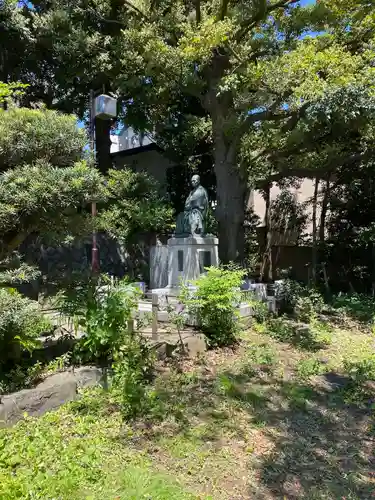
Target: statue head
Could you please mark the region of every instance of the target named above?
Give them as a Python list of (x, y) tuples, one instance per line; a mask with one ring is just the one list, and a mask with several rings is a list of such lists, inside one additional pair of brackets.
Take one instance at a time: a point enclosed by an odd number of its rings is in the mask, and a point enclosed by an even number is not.
[(193, 175), (191, 179), (191, 184), (193, 188), (195, 188), (199, 186), (200, 184), (200, 176), (198, 175)]

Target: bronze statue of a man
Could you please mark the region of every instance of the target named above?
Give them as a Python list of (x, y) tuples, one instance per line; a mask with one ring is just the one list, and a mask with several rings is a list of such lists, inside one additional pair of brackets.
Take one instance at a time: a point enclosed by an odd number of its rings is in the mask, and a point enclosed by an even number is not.
[(197, 235), (203, 236), (205, 232), (205, 224), (208, 208), (208, 195), (206, 189), (200, 185), (200, 179), (199, 175), (194, 175), (191, 180), (192, 189), (186, 200), (184, 211), (178, 215), (176, 223), (176, 237), (191, 236)]

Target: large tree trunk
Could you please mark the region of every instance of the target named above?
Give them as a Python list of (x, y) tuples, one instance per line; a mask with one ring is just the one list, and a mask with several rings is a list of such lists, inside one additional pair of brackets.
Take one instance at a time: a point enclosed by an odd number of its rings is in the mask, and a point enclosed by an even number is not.
[(245, 238), (244, 233), (245, 207), (245, 201), (247, 190), (247, 180), (245, 175), (240, 171), (240, 167), (237, 165), (235, 152), (231, 152), (222, 141), (215, 141), (214, 148), (215, 171), (217, 184), (217, 206), (216, 213), (218, 224), (219, 250), (219, 258), (221, 263), (226, 264), (232, 262), (243, 263), (244, 259)]
[(209, 112), (212, 122), (212, 127), (214, 154), (214, 168), (216, 176), (217, 194), (217, 206), (216, 210), (218, 225), (219, 249), (219, 259), (222, 264), (234, 262), (244, 265), (245, 235), (244, 229), (245, 215), (245, 202), (248, 185), (248, 172), (238, 164), (238, 153), (244, 131), (239, 130), (235, 131), (229, 129), (229, 124), (237, 119), (234, 109), (233, 94), (229, 91), (224, 93), (220, 89), (221, 79), (230, 67), (230, 62), (228, 54), (225, 56), (216, 50), (214, 56), (208, 69), (210, 84), (203, 106)]
[(110, 137), (111, 121), (107, 120), (95, 119), (95, 125), (96, 129), (95, 132), (96, 160), (98, 169), (105, 175), (112, 166), (112, 162), (110, 154), (110, 150), (111, 142)]

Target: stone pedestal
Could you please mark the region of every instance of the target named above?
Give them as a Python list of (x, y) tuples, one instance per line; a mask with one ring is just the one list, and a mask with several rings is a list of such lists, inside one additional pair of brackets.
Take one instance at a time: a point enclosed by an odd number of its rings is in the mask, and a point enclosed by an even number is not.
[(186, 283), (198, 279), (200, 275), (204, 273), (204, 269), (211, 266), (219, 266), (218, 251), (218, 239), (213, 236), (206, 236), (204, 237), (196, 236), (178, 238), (173, 237), (168, 240), (168, 283), (167, 287), (153, 290), (151, 292), (165, 295), (174, 296), (178, 295), (178, 289), (181, 282)]
[(150, 248), (150, 289), (154, 289), (166, 287), (168, 283), (168, 245), (157, 245)]
[(178, 287), (180, 282), (189, 282), (198, 279), (200, 275), (204, 273), (204, 269), (211, 266), (218, 266), (218, 239), (214, 237), (198, 237), (172, 238), (168, 240), (168, 288)]

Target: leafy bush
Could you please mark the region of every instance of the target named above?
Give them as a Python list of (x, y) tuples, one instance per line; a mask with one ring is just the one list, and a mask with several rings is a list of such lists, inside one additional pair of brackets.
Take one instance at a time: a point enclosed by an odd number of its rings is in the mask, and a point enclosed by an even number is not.
[(24, 353), (33, 351), (39, 344), (38, 338), (43, 333), (51, 329), (51, 325), (49, 321), (42, 313), (39, 308), (37, 303), (23, 296), (14, 289), (8, 289), (0, 288), (0, 369), (5, 372), (9, 363), (17, 363)]
[(322, 295), (315, 289), (311, 289), (291, 279), (286, 279), (276, 285), (276, 296), (279, 302), (279, 308), (282, 313), (293, 314), (300, 320), (309, 323), (311, 315), (323, 312), (324, 302)]
[(88, 284), (60, 296), (60, 310), (71, 317), (77, 328), (82, 328), (85, 334), (80, 343), (80, 348), (83, 353), (87, 352), (90, 358), (100, 362), (103, 367), (107, 368), (110, 363), (112, 367), (112, 389), (116, 397), (119, 396), (121, 401), (121, 412), (124, 420), (128, 421), (146, 413), (150, 402), (147, 392), (147, 386), (152, 370), (154, 358), (144, 339), (136, 332), (129, 331), (128, 322), (137, 308), (138, 298), (142, 292), (136, 286), (125, 281), (110, 283), (104, 280), (105, 286), (98, 286), (97, 280), (91, 280)]
[(44, 373), (44, 368), (41, 362), (39, 361), (29, 366), (25, 364), (16, 366), (8, 372), (3, 374), (0, 381), (0, 393), (9, 393), (23, 389), (32, 387), (42, 380), (42, 376)]
[(343, 360), (344, 368), (349, 376), (350, 380), (347, 386), (343, 390), (344, 399), (347, 403), (359, 405), (367, 405), (368, 402), (373, 403), (374, 397), (373, 387), (367, 384), (375, 381), (375, 353), (365, 358), (358, 361)]
[(113, 389), (120, 395), (121, 401), (121, 410), (122, 416), (125, 421), (129, 421), (134, 420), (138, 417), (147, 413), (150, 408), (151, 399), (148, 397), (147, 386), (151, 378), (154, 361), (154, 354), (144, 340), (139, 334), (135, 333), (126, 337), (123, 343), (114, 354), (113, 373)]
[(332, 301), (332, 307), (342, 313), (350, 317), (355, 320), (362, 322), (370, 322), (375, 315), (375, 301), (372, 297), (367, 295), (354, 293), (355, 294), (340, 294), (334, 297)]
[(85, 334), (81, 340), (80, 345), (81, 349), (87, 352), (91, 358), (106, 364), (113, 357), (113, 353), (118, 350), (127, 332), (128, 321), (137, 307), (137, 303), (140, 291), (135, 285), (122, 281), (112, 284), (104, 277), (104, 286), (100, 286), (96, 280), (92, 280), (73, 289), (62, 292), (58, 298), (58, 305), (60, 312), (70, 317), (78, 331), (79, 327)]
[(374, 354), (359, 361), (354, 361), (344, 360), (344, 368), (351, 378), (356, 384), (361, 384), (366, 382), (375, 380), (375, 354)]
[(255, 299), (251, 300), (249, 303), (251, 307), (251, 317), (258, 323), (264, 323), (270, 315), (270, 310), (269, 312), (268, 304), (259, 300)]
[(67, 167), (71, 165), (82, 157), (82, 151), (88, 141), (84, 130), (77, 128), (75, 115), (69, 115), (46, 109), (33, 109), (12, 107), (6, 111), (0, 109), (0, 166), (2, 170), (32, 163), (37, 159), (43, 160), (57, 167)]
[(0, 392), (9, 393), (34, 386), (40, 382), (46, 377), (52, 374), (66, 369), (70, 364), (70, 359), (71, 353), (67, 353), (55, 358), (46, 364), (41, 361), (34, 361), (31, 357), (26, 363), (25, 359), (21, 365), (17, 365), (8, 372), (3, 374), (0, 380)]
[(270, 318), (267, 323), (267, 327), (266, 332), (270, 334), (270, 336), (280, 341), (285, 342), (289, 342), (295, 337), (296, 333), (296, 325), (290, 321), (283, 317), (277, 317), (275, 318)]
[(296, 281), (291, 279), (287, 278), (275, 284), (275, 294), (277, 299), (279, 303), (279, 308), (281, 313), (293, 313), (299, 297), (305, 292), (305, 287)]
[(322, 348), (331, 342), (331, 327), (326, 323), (322, 322), (316, 318), (312, 318), (309, 325), (301, 325), (285, 317), (270, 318), (266, 324), (266, 332), (274, 338), (282, 342), (288, 342), (300, 348), (314, 351)]
[(309, 323), (316, 314), (321, 313), (324, 307), (324, 303), (322, 295), (318, 291), (311, 289), (306, 291), (306, 295), (298, 297), (296, 301), (294, 311), (297, 318), (302, 321)]
[(309, 378), (314, 375), (318, 375), (324, 373), (326, 369), (325, 365), (317, 359), (313, 358), (307, 358), (309, 359), (304, 359), (298, 362), (296, 368), (298, 377), (304, 380)]
[(190, 313), (195, 315), (200, 327), (207, 337), (210, 346), (217, 346), (230, 345), (236, 341), (236, 337), (239, 327), (239, 315), (237, 307), (241, 301), (241, 295), (240, 288), (243, 278), (243, 270), (210, 267), (207, 270), (207, 274), (202, 276), (194, 283), (196, 290), (193, 291), (187, 287), (182, 288), (180, 300), (187, 308)]

